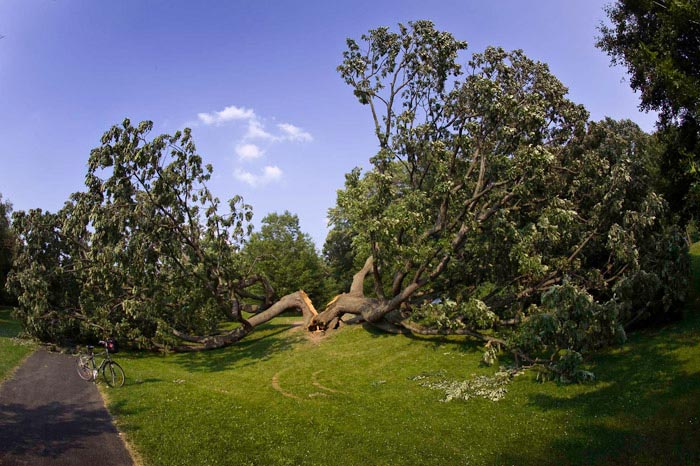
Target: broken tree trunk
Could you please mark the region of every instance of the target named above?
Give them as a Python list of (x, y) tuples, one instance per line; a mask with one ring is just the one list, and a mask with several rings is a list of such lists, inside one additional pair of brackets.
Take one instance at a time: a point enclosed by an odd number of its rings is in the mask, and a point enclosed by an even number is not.
[(302, 290), (296, 292), (283, 297), (265, 310), (242, 322), (243, 325), (225, 333), (217, 335), (203, 336), (195, 336), (185, 334), (173, 329), (173, 334), (181, 340), (191, 343), (190, 345), (180, 345), (173, 348), (177, 352), (187, 352), (214, 349), (228, 346), (239, 341), (250, 333), (258, 326), (265, 323), (289, 309), (296, 309), (301, 310), (304, 319), (305, 327), (318, 314), (307, 294)]
[[(366, 261), (362, 269), (355, 274), (349, 292), (338, 295), (329, 303), (321, 313), (317, 312), (313, 304), (305, 292), (301, 290), (283, 297), (268, 308), (254, 315), (248, 319), (240, 319), (241, 326), (225, 333), (205, 336), (197, 336), (189, 335), (174, 330), (173, 334), (180, 339), (189, 343), (175, 347), (175, 351), (197, 351), (220, 348), (238, 342), (250, 333), (258, 326), (268, 321), (289, 309), (301, 310), (303, 317), (303, 323), (305, 328), (310, 331), (323, 331), (336, 328), (341, 318), (347, 313), (356, 316), (358, 322), (364, 321), (375, 324), (381, 329), (380, 322), (384, 321), (387, 316), (398, 310), (402, 303), (410, 297), (414, 291), (420, 287), (420, 283), (411, 283), (400, 293), (390, 299), (376, 298), (369, 298), (364, 295), (364, 283), (366, 276), (370, 273), (375, 272), (373, 259), (371, 255)], [(400, 320), (394, 319), (397, 324), (401, 326)], [(417, 329), (405, 328), (410, 332)]]
[(341, 317), (345, 314), (350, 314), (360, 316), (364, 318), (383, 304), (381, 300), (370, 298), (365, 298), (363, 289), (365, 277), (373, 270), (373, 258), (370, 256), (366, 261), (362, 269), (353, 276), (353, 280), (349, 292), (338, 295), (331, 302), (327, 304), (323, 312), (312, 318), (307, 327), (308, 330), (325, 330), (334, 328)]

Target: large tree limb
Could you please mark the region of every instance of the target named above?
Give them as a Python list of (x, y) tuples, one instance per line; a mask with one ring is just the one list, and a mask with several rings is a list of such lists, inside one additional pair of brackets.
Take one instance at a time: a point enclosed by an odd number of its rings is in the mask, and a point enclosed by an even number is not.
[(289, 309), (295, 309), (302, 310), (305, 326), (318, 314), (307, 294), (302, 290), (285, 296), (264, 311), (257, 314), (247, 320), (248, 326), (239, 327), (223, 334), (202, 336), (190, 335), (178, 331), (173, 329), (172, 334), (181, 340), (191, 343), (195, 345), (185, 345), (175, 346), (174, 350), (180, 352), (186, 352), (199, 351), (226, 347), (239, 341), (246, 336), (256, 328)]
[(373, 270), (373, 257), (369, 256), (366, 261), (362, 269), (353, 276), (353, 280), (350, 289), (349, 294), (354, 295), (364, 296), (364, 280), (366, 276), (369, 272)]

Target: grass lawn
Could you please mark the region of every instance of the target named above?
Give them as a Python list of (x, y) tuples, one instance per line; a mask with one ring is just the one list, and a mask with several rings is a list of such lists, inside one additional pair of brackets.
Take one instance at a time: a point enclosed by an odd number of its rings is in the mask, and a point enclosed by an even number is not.
[[(203, 353), (169, 355), (122, 353), (116, 357), (128, 374), (124, 388), (105, 390), (112, 413), (147, 465), (287, 465), (306, 464), (381, 465), (454, 464), (466, 465), (617, 464), (683, 465), (700, 464), (700, 316), (695, 293), (684, 321), (632, 334), (627, 344), (598, 354), (590, 363), (598, 381), (584, 385), (538, 384), (531, 373), (517, 378), (509, 385), (506, 397), (498, 403), (479, 399), (441, 403), (441, 393), (424, 388), (410, 378), (425, 372), (442, 371), (448, 378), (462, 379), (474, 374), (492, 374), (495, 369), (480, 367), (480, 346), (460, 338), (429, 338), (386, 335), (358, 327), (348, 327), (317, 340), (289, 325), (299, 318), (281, 317), (232, 348)], [(700, 280), (700, 245), (693, 248), (696, 286)]]
[(19, 324), (10, 316), (11, 309), (0, 307), (0, 382), (4, 380), (19, 363), (30, 353), (34, 350), (35, 346), (27, 341), (15, 339), (21, 330)]
[[(493, 402), (480, 399), (442, 403), (442, 393), (422, 387), (413, 377), (422, 373), (440, 371), (449, 379), (463, 379), (475, 374), (492, 374), (495, 369), (480, 367), (481, 347), (462, 338), (430, 338), (387, 335), (356, 326), (347, 327), (324, 338), (312, 338), (299, 328), (290, 327), (298, 317), (280, 317), (232, 348), (202, 353), (166, 355), (124, 352), (114, 356), (127, 373), (127, 385), (116, 390), (101, 386), (119, 426), (147, 465), (296, 465), (300, 464), (385, 465), (483, 465), (604, 464), (627, 465), (700, 465), (700, 316), (697, 290), (693, 295), (684, 321), (632, 334), (627, 344), (600, 353), (589, 363), (597, 378), (595, 383), (580, 385), (539, 384), (530, 373), (514, 379), (504, 400)], [(12, 366), (30, 350), (13, 344), (10, 337), (18, 331), (5, 310), (0, 313), (0, 370)], [(700, 244), (693, 248), (695, 290), (700, 288)]]

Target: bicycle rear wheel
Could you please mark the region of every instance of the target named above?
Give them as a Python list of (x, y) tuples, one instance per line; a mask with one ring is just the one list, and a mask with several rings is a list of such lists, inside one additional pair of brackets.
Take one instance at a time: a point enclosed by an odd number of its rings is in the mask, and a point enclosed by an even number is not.
[(111, 387), (120, 387), (124, 385), (125, 379), (125, 374), (123, 370), (119, 364), (113, 361), (110, 361), (103, 367), (102, 372), (103, 377), (108, 385)]
[(93, 380), (93, 371), (90, 365), (90, 358), (85, 355), (80, 355), (77, 360), (77, 371), (79, 376), (84, 380), (88, 381)]

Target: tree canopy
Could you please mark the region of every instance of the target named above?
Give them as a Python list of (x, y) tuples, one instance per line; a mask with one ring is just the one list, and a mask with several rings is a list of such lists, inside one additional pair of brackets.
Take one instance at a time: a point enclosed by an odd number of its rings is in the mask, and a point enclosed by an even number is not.
[[(546, 65), (530, 60), (520, 51), (509, 52), (492, 47), (473, 55), (464, 68), (456, 62), (458, 52), (467, 46), (425, 20), (400, 27), (396, 34), (383, 27), (363, 36), (363, 47), (350, 39), (340, 71), (362, 105), (368, 105), (380, 148), (368, 173), (351, 172), (332, 214), (352, 227), (356, 254), (372, 256), (373, 293), (380, 304), (361, 314), (369, 321), (388, 320), (419, 332), (413, 321), (460, 330), (493, 342), (481, 329), (504, 331), (502, 345), (531, 354), (547, 350), (553, 355), (573, 354), (624, 337), (623, 327), (653, 310), (665, 312), (684, 295), (684, 247), (676, 229), (665, 221), (665, 202), (648, 185), (659, 158), (648, 136), (630, 122), (589, 123), (586, 110), (566, 98), (567, 89), (550, 73)], [(638, 307), (620, 298), (623, 287), (629, 299), (644, 290), (645, 305)]]
[[(567, 98), (567, 89), (544, 64), (530, 59), (522, 52), (490, 47), (462, 62), (466, 43), (422, 20), (397, 27), (372, 29), (358, 41), (349, 39), (338, 70), (360, 103), (368, 109), (379, 147), (368, 171), (351, 170), (329, 216), (334, 227), (324, 249), (332, 267), (355, 267), (354, 275), (336, 273), (348, 286), (318, 313), (302, 285), (318, 300), (325, 294), (323, 270), (309, 237), (300, 231), (297, 217), (288, 213), (267, 215), (260, 232), (251, 235), (252, 208), (235, 196), (224, 211), (206, 186), (212, 171), (195, 149), (190, 130), (150, 138), (151, 122), (133, 126), (128, 119), (108, 131), (90, 155), (85, 191), (73, 194), (60, 213), (17, 212), (13, 218), (22, 244), (10, 282), (20, 299), (19, 315), (30, 333), (44, 339), (79, 338), (109, 332), (145, 347), (173, 347), (186, 351), (221, 347), (239, 341), (261, 324), (288, 309), (301, 309), (307, 330), (332, 330), (343, 322), (364, 322), (386, 331), (428, 334), (459, 333), (485, 342), (484, 362), (492, 363), (502, 350), (513, 354), (517, 363), (540, 366), (545, 373), (568, 379), (589, 376), (577, 368), (586, 352), (625, 338), (625, 329), (642, 321), (669, 315), (684, 297), (687, 272), (686, 245), (669, 212), (666, 200), (653, 189), (661, 166), (659, 144), (630, 121), (589, 122), (587, 110)], [(262, 304), (252, 317), (242, 312), (252, 299)]]
[[(148, 139), (153, 123), (145, 121), (134, 127), (128, 119), (104, 134), (101, 145), (90, 153), (85, 191), (73, 194), (62, 210), (55, 214), (38, 211), (16, 212), (14, 220), (22, 245), (10, 283), (19, 296), (20, 306), (18, 313), (30, 333), (46, 340), (87, 339), (112, 333), (142, 347), (178, 346), (180, 339), (192, 343), (186, 349), (217, 347), (245, 336), (264, 315), (248, 321), (242, 315), (242, 301), (254, 297), (248, 290), (265, 279), (258, 274), (244, 275), (240, 251), (251, 229), (252, 209), (238, 197), (229, 200), (226, 213), (220, 213), (220, 200), (212, 195), (206, 185), (213, 168), (203, 163), (192, 141), (190, 130)], [(228, 332), (219, 332), (218, 326), (224, 319), (239, 322), (240, 326)]]
[(613, 63), (625, 66), (629, 72), (631, 88), (641, 93), (641, 109), (660, 111), (659, 127), (661, 139), (667, 148), (662, 164), (662, 173), (665, 177), (664, 190), (675, 211), (682, 212), (685, 217), (697, 217), (696, 211), (700, 197), (699, 171), (700, 155), (700, 0), (619, 0), (607, 7), (607, 13), (612, 25), (601, 25), (598, 46), (611, 56)]

